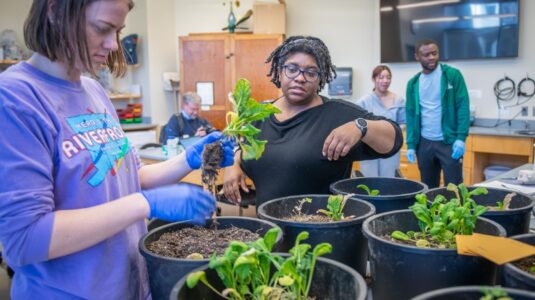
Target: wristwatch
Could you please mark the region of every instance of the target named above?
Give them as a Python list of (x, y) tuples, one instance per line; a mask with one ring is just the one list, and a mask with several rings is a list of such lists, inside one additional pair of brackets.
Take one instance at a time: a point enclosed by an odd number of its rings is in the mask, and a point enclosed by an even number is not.
[(355, 121), (356, 126), (360, 129), (361, 133), (361, 139), (364, 138), (367, 132), (367, 127), (368, 125), (366, 120), (362, 118), (357, 118)]

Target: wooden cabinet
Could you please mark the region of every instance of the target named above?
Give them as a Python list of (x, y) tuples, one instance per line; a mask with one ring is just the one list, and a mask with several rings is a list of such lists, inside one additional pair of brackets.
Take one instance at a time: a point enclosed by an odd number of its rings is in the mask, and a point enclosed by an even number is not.
[(204, 106), (200, 115), (208, 120), (218, 129), (223, 129), (226, 124), (225, 118), (226, 112), (232, 109), (227, 97), (228, 93), (232, 91), (237, 80), (244, 77), (249, 80), (251, 84), (252, 98), (260, 101), (277, 98), (281, 93), (274, 85), (267, 76), (271, 65), (264, 63), (270, 53), (283, 42), (283, 34), (263, 34), (215, 33), (213, 34), (195, 34), (179, 37), (181, 91), (185, 93), (191, 91), (195, 92), (197, 83), (213, 82), (214, 105)]
[(484, 173), (484, 169), (490, 165), (504, 165), (513, 168), (520, 166), (527, 163), (533, 163), (534, 139), (530, 137), (504, 136), (478, 135), (470, 135), (466, 142), (467, 149), (464, 157), (465, 183), (471, 185), (485, 180)]

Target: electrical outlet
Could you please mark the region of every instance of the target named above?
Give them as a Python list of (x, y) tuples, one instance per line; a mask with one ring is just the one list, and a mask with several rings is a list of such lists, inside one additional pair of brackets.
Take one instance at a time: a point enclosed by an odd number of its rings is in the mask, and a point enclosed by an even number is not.
[(521, 116), (528, 116), (528, 107), (526, 106), (522, 106), (521, 111)]

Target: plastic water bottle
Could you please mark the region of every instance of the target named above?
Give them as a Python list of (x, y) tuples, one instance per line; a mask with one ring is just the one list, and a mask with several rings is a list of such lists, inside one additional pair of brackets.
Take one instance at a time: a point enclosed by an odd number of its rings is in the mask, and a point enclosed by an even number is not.
[(168, 160), (169, 159), (179, 154), (178, 144), (179, 140), (177, 137), (172, 136), (168, 136), (166, 143), (167, 153)]

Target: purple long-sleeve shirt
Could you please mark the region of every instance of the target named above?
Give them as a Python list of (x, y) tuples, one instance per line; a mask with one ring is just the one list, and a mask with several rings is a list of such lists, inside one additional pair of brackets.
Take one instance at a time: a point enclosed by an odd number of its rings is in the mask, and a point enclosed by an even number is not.
[(76, 253), (49, 260), (48, 253), (53, 226), (55, 211), (85, 208), (109, 202), (140, 190), (138, 173), (139, 158), (128, 142), (119, 124), (114, 108), (101, 86), (94, 80), (82, 76), (81, 82), (72, 82), (53, 77), (33, 67), (23, 61), (0, 74), (0, 239), (6, 261), (15, 271), (11, 294), (14, 299), (30, 299), (36, 296), (46, 299), (143, 299), (150, 298), (145, 264), (138, 251), (137, 243), (146, 230), (145, 222), (141, 220), (106, 240)]

